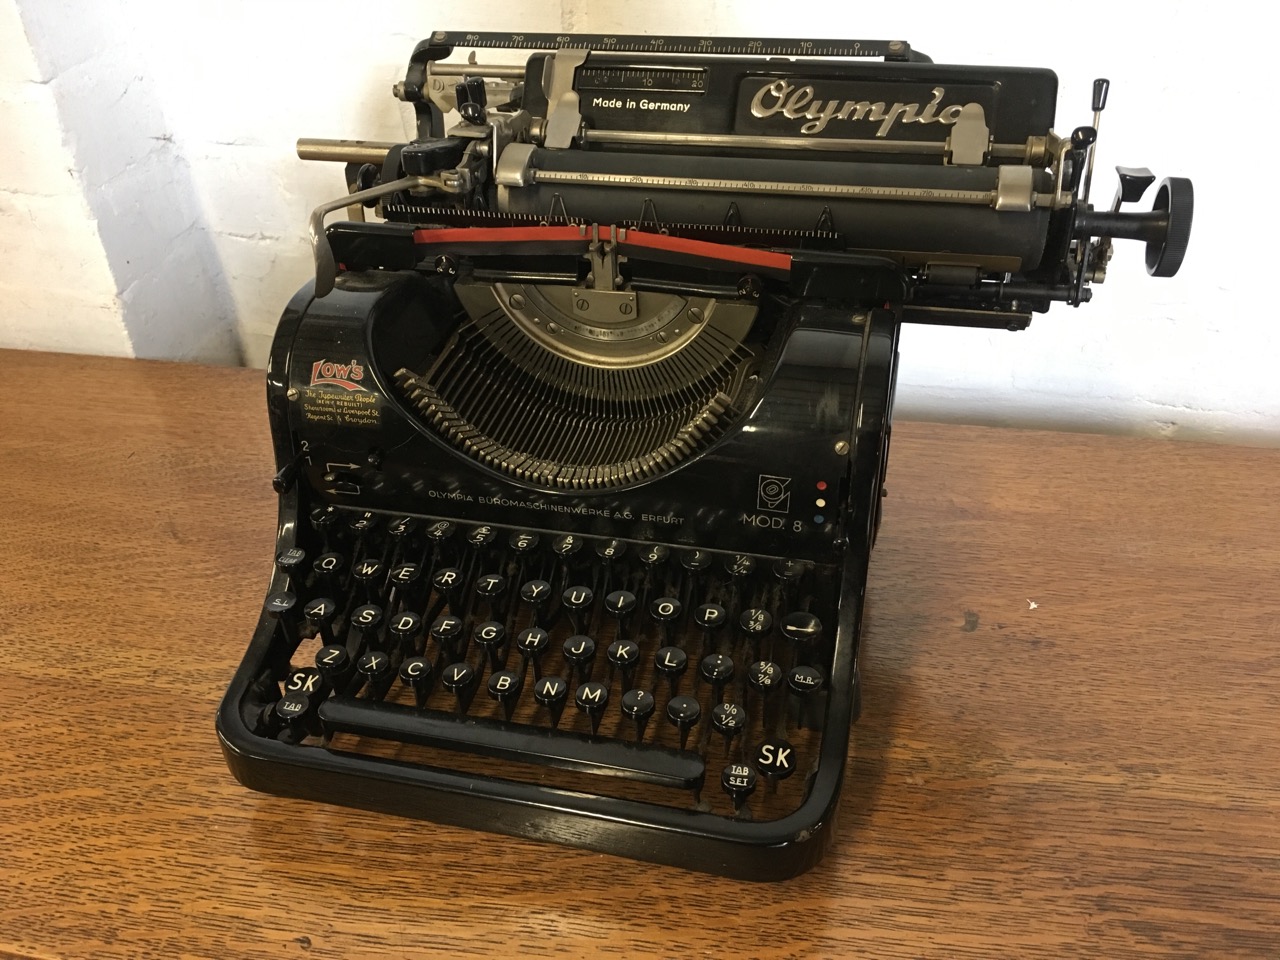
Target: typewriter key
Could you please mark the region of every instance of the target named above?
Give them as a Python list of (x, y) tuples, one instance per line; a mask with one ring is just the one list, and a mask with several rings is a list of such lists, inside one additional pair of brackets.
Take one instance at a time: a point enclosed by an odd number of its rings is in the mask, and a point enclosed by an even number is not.
[(417, 614), (410, 612), (404, 612), (394, 616), (389, 623), (387, 630), (393, 650), (407, 655), (411, 655), (420, 651), (419, 638), (421, 634), (422, 623), (421, 619)]
[(391, 590), (388, 600), (388, 611), (418, 605), (418, 589), (422, 576), (422, 567), (416, 563), (402, 563), (391, 569), (388, 580)]
[(732, 741), (747, 727), (748, 717), (744, 709), (737, 704), (725, 703), (717, 703), (712, 710), (712, 726), (724, 737), (726, 753), (732, 748)]
[(459, 650), (459, 638), (463, 636), (464, 621), (459, 617), (451, 615), (443, 615), (434, 620), (429, 631), (430, 637), (438, 643), (448, 659), (460, 659), (464, 652)]
[(668, 703), (666, 710), (668, 720), (677, 727), (680, 734), (680, 750), (685, 749), (689, 732), (697, 723), (701, 716), (701, 708), (697, 699), (689, 696), (673, 696)]
[(578, 682), (583, 684), (590, 679), (596, 648), (595, 642), (591, 637), (584, 635), (574, 635), (567, 639), (562, 646), (562, 652), (566, 663), (571, 667)]
[(512, 532), (507, 544), (514, 554), (521, 556), (532, 553), (537, 547), (540, 541), (539, 535), (535, 532), (523, 531)]
[(789, 614), (780, 622), (780, 632), (792, 645), (794, 655), (797, 661), (805, 661), (813, 658), (818, 643), (822, 636), (823, 626), (818, 617), (808, 612), (798, 611)]
[(712, 687), (714, 701), (718, 702), (722, 699), (725, 688), (732, 679), (735, 672), (735, 666), (733, 660), (724, 654), (714, 653), (703, 657), (699, 665), (699, 675), (703, 681)]
[(386, 571), (384, 564), (377, 560), (369, 559), (364, 559), (355, 564), (352, 571), (358, 596), (367, 602), (371, 602), (379, 598)]
[(655, 656), (655, 669), (660, 676), (666, 678), (669, 684), (670, 693), (673, 697), (677, 693), (680, 678), (687, 669), (688, 657), (684, 650), (675, 646), (664, 646), (658, 650)]
[(337, 611), (337, 605), (333, 600), (327, 597), (320, 597), (313, 600), (305, 606), (303, 612), (312, 630), (322, 638), (325, 644), (332, 644), (336, 643), (332, 627)]
[(280, 553), (276, 560), (276, 566), (284, 573), (290, 577), (290, 584), (298, 587), (302, 586), (300, 580), (295, 580), (295, 577), (301, 577), (306, 558), (306, 552), (296, 546)]
[(643, 547), (640, 551), (639, 558), (646, 568), (654, 569), (666, 564), (670, 554), (669, 548), (662, 544), (651, 544)]
[(604, 603), (605, 610), (617, 621), (616, 636), (620, 639), (625, 639), (628, 635), (628, 627), (637, 605), (637, 599), (634, 593), (626, 590), (615, 590), (606, 595)]
[(482, 550), (489, 547), (495, 542), (497, 534), (496, 528), (487, 524), (472, 528), (466, 535), (467, 543), (478, 550)]
[(624, 694), (621, 701), (621, 711), (624, 716), (633, 721), (636, 741), (640, 742), (643, 738), (647, 724), (655, 709), (655, 699), (648, 691), (637, 689), (631, 689)]
[(510, 721), (516, 707), (522, 684), (521, 675), (511, 671), (499, 670), (491, 674), (487, 684), (488, 695), (500, 704), (503, 710), (504, 719)]
[(496, 621), (486, 621), (475, 626), (473, 630), (473, 638), (484, 653), (486, 661), (492, 671), (497, 671), (505, 669), (506, 631), (502, 624)]
[(564, 707), (567, 701), (568, 685), (563, 679), (557, 676), (548, 676), (540, 679), (535, 683), (534, 692), (535, 701), (546, 708), (549, 712), (552, 728), (558, 728)]
[(590, 721), (592, 734), (597, 735), (602, 716), (609, 699), (608, 687), (598, 682), (584, 682), (578, 687), (575, 698), (576, 707), (587, 715)]
[(535, 579), (524, 583), (520, 589), (521, 600), (532, 608), (535, 624), (540, 627), (548, 627), (548, 606), (552, 596), (552, 589), (550, 583), (545, 580)]
[(402, 661), (398, 673), (401, 682), (412, 689), (417, 707), (421, 709), (425, 706), (434, 685), (434, 666), (431, 661), (423, 657), (413, 657)]
[(626, 542), (618, 539), (609, 539), (596, 542), (595, 553), (606, 566), (625, 555), (627, 547)]
[(475, 670), (468, 664), (464, 662), (456, 662), (446, 667), (442, 675), (442, 685), (454, 695), (456, 700), (456, 710), (459, 715), (466, 713), (474, 696), (475, 684), (477, 677)]
[(712, 561), (712, 554), (707, 551), (696, 549), (682, 551), (680, 555), (680, 562), (683, 569), (691, 573), (699, 574), (708, 569)]
[(344, 693), (354, 673), (354, 664), (346, 647), (339, 645), (329, 645), (321, 648), (316, 654), (315, 665), (330, 689)]
[(506, 577), (496, 573), (488, 573), (480, 576), (477, 580), (475, 586), (475, 592), (478, 599), (487, 607), (488, 615), (491, 619), (504, 619), (504, 612), (502, 600), (506, 592), (508, 583)]
[(399, 541), (405, 541), (412, 537), (418, 528), (419, 522), (415, 517), (403, 516), (391, 520), (387, 529), (389, 535)]
[(672, 597), (660, 597), (651, 602), (649, 609), (651, 619), (659, 625), (662, 641), (666, 646), (672, 643), (675, 626), (681, 616), (684, 607), (679, 600)]
[(277, 700), (271, 709), (272, 718), (275, 722), (268, 724), (277, 729), (282, 729), (290, 735), (290, 739), (301, 739), (310, 733), (312, 709), (312, 700), (304, 693), (289, 693)]
[(394, 671), (390, 655), (380, 651), (369, 651), (358, 658), (356, 665), (356, 679), (361, 682), (353, 693), (358, 694), (362, 688), (370, 699), (383, 699), (394, 677)]
[(522, 675), (530, 661), (533, 665), (534, 680), (540, 679), (542, 675), (541, 660), (550, 645), (550, 636), (545, 629), (538, 627), (533, 627), (521, 631), (516, 640), (516, 646), (521, 655), (522, 661), (521, 671)]
[(577, 556), (583, 545), (583, 537), (571, 534), (565, 534), (554, 538), (551, 542), (552, 552), (566, 562)]
[(433, 586), (438, 593), (442, 597), (450, 612), (458, 615), (462, 615), (466, 612), (461, 608), (460, 597), (463, 582), (463, 577), (461, 571), (454, 567), (444, 567), (436, 571), (432, 579)]
[(270, 618), (278, 621), (283, 629), (287, 640), (294, 641), (297, 636), (297, 620), (296, 616), (297, 598), (293, 593), (285, 591), (273, 594), (268, 597), (264, 607), (265, 612)]
[(584, 585), (573, 585), (563, 591), (561, 599), (563, 607), (567, 610), (575, 633), (583, 633), (589, 631), (589, 613), (594, 600), (594, 593), (590, 588)]
[(694, 622), (702, 631), (702, 638), (701, 649), (704, 654), (711, 652), (714, 646), (714, 635), (723, 628), (727, 620), (727, 613), (724, 607), (717, 604), (712, 603), (699, 606), (694, 613)]
[(620, 640), (611, 643), (607, 650), (607, 656), (610, 666), (609, 680), (612, 684), (615, 669), (619, 672), (621, 680), (621, 690), (631, 690), (636, 668), (639, 664), (641, 653), (639, 645), (629, 640)]
[(742, 763), (733, 763), (726, 766), (722, 773), (721, 782), (722, 788), (729, 797), (734, 807), (735, 814), (740, 813), (747, 800), (754, 792), (757, 786), (758, 776), (752, 765)]
[(771, 739), (763, 742), (756, 750), (754, 761), (759, 772), (771, 782), (786, 779), (794, 773), (797, 765), (797, 759), (794, 747), (784, 739)]
[(818, 704), (818, 696), (825, 683), (825, 675), (820, 668), (807, 665), (800, 665), (792, 669), (788, 675), (788, 687), (797, 705), (797, 725), (802, 728), (819, 728), (821, 718), (816, 716)]
[(322, 585), (322, 588), (338, 592), (342, 589), (345, 560), (343, 556), (337, 553), (330, 552), (318, 556), (313, 563), (313, 569), (316, 575), (318, 585)]
[(773, 617), (766, 609), (752, 608), (742, 612), (739, 618), (739, 627), (747, 642), (747, 646), (752, 656), (758, 655), (761, 649), (761, 642), (770, 633), (773, 623)]

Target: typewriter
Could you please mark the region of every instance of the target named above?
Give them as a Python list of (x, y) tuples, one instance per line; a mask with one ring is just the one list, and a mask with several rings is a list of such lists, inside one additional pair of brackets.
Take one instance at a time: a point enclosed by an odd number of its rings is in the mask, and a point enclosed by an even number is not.
[[(1147, 169), (1123, 168), (1110, 206), (1089, 203), (1095, 140), (1109, 85), (1095, 83), (1092, 124), (1055, 134), (1056, 75), (1045, 69), (936, 64), (904, 42), (436, 33), (416, 47), (394, 95), (414, 106), (417, 136), (408, 143), (300, 140), (300, 157), (343, 163), (347, 190), (311, 215), (316, 274), (284, 310), (269, 360), (267, 396), (279, 498), (278, 546), (262, 615), (219, 711), (216, 727), (232, 773), (257, 790), (556, 842), (746, 879), (784, 879), (815, 865), (832, 839), (852, 725), (859, 713), (858, 635), (889, 450), (899, 327), (906, 321), (1020, 329), (1055, 302), (1081, 305), (1104, 277), (1115, 238), (1144, 242), (1149, 273), (1170, 277), (1184, 258), (1193, 210), (1190, 181), (1163, 179), (1150, 210), (1129, 209), (1156, 181)], [(522, 65), (477, 63), (479, 51), (520, 48)]]

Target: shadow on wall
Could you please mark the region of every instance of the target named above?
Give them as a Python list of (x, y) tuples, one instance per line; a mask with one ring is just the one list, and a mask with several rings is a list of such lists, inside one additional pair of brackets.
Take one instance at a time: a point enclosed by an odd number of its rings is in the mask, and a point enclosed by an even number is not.
[(244, 362), (233, 301), (186, 163), (174, 141), (149, 64), (128, 31), (123, 0), (105, 0), (88, 7), (70, 7), (19, 0), (18, 8), (44, 81), (51, 85), (74, 166), (74, 176), (90, 208), (111, 271), (127, 334), (135, 356), (233, 364)]

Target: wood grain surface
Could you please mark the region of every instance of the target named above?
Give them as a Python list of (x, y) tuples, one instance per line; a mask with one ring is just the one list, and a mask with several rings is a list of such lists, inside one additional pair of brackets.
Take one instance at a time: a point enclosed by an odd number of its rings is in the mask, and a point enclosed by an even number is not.
[(816, 957), (1280, 957), (1280, 451), (910, 423), (896, 427), (884, 524), (873, 562), (864, 646), (865, 712), (856, 729), (835, 847), (821, 866), (793, 882), (746, 884), (586, 852), (250, 793), (227, 774), (213, 730), (214, 711), (259, 612), (273, 552), (275, 510), (261, 372), (0, 351), (0, 462), (5, 466), (0, 584), (0, 956), (30, 958), (525, 956)]

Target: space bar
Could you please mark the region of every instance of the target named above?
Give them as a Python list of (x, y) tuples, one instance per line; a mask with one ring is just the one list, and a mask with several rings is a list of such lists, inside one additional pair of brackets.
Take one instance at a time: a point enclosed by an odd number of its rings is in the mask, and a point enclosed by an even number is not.
[(343, 733), (453, 750), (513, 761), (543, 764), (548, 766), (676, 788), (695, 789), (702, 785), (706, 768), (701, 758), (691, 752), (646, 745), (636, 745), (577, 734), (541, 730), (479, 718), (456, 718), (445, 715), (424, 713), (398, 704), (334, 697), (322, 702), (317, 713), (326, 734)]

